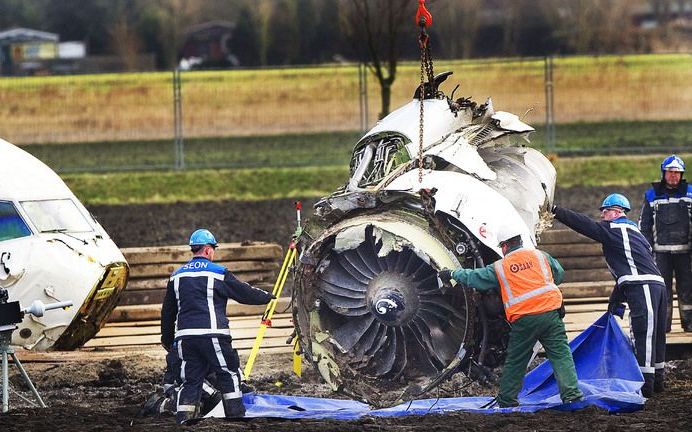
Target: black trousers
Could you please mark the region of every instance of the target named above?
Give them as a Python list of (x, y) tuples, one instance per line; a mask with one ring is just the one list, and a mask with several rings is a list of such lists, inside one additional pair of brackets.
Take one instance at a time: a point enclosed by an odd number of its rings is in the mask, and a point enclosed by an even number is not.
[(181, 361), (180, 376), (182, 383), (178, 398), (177, 412), (195, 411), (200, 400), (204, 380), (210, 373), (214, 373), (216, 377), (216, 387), (222, 394), (225, 400), (236, 400), (240, 403), (242, 395), (240, 388), (239, 361), (237, 353), (232, 347), (230, 338), (214, 337), (196, 337), (177, 341), (178, 349), (178, 356)]
[(656, 262), (665, 282), (667, 293), (667, 322), (666, 320), (667, 332), (671, 329), (673, 310), (673, 296), (672, 289), (673, 277), (675, 277), (682, 328), (688, 331), (692, 331), (692, 265), (690, 253), (681, 253), (677, 254), (669, 253), (656, 253)]
[(628, 304), (630, 311), (630, 327), (634, 342), (636, 358), (643, 374), (654, 374), (656, 369), (663, 370), (665, 363), (666, 335), (666, 287), (660, 283), (647, 283), (645, 284), (633, 284), (621, 285), (620, 290)]

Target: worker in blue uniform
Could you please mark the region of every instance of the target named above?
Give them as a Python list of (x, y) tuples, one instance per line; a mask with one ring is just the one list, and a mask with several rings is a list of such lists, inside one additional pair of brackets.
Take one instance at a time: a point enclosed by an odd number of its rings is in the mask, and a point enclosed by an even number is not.
[(193, 254), (192, 259), (174, 272), (170, 278), (162, 307), (161, 325), (162, 345), (169, 351), (174, 341), (181, 364), (180, 371), (181, 386), (176, 407), (176, 421), (181, 424), (197, 418), (204, 379), (211, 373), (216, 374), (216, 387), (221, 393), (226, 418), (244, 417), (245, 412), (240, 385), (241, 378), (237, 372), (240, 368), (238, 354), (233, 348), (226, 310), (228, 298), (244, 304), (266, 304), (273, 298), (272, 294), (240, 281), (226, 268), (213, 262), (217, 242), (212, 233), (205, 229), (199, 229), (192, 233), (189, 243)]
[(642, 233), (653, 247), (657, 265), (664, 279), (667, 291), (667, 331), (671, 331), (673, 306), (673, 275), (675, 279), (682, 329), (687, 332), (692, 332), (692, 265), (691, 261), (692, 241), (692, 188), (683, 177), (685, 170), (685, 163), (679, 156), (671, 155), (664, 159), (661, 165), (661, 180), (653, 184), (645, 193), (639, 224)]
[(625, 196), (615, 193), (607, 196), (600, 207), (602, 220), (598, 223), (587, 216), (569, 209), (553, 206), (555, 218), (572, 229), (602, 244), (603, 252), (608, 268), (617, 282), (609, 300), (609, 311), (615, 313), (625, 301), (630, 309), (631, 331), (633, 335), (635, 355), (644, 378), (644, 383), (641, 389), (643, 396), (650, 397), (656, 392), (664, 391), (664, 369), (666, 341), (665, 321), (666, 317), (666, 298), (664, 281), (655, 263), (649, 243), (639, 230), (637, 224), (627, 218), (626, 213), (631, 209), (629, 201)]

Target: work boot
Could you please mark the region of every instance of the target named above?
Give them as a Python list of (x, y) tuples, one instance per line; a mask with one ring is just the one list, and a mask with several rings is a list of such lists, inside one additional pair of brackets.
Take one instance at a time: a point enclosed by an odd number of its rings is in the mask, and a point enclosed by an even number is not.
[(244, 417), (246, 410), (242, 398), (234, 398), (232, 399), (223, 399), (223, 405), (225, 413), (225, 418), (240, 418)]
[(200, 402), (200, 417), (203, 417), (215, 408), (222, 400), (222, 396), (219, 391), (215, 391), (210, 395), (203, 395)]
[(161, 408), (162, 404), (166, 401), (166, 397), (160, 392), (155, 392), (150, 395), (145, 402), (142, 408), (139, 412), (139, 416), (157, 415), (161, 413)]
[(660, 393), (664, 391), (665, 389), (665, 370), (663, 369), (657, 369), (655, 370), (654, 385), (654, 389), (653, 389), (655, 393)]
[(644, 383), (642, 387), (641, 386), (641, 391), (642, 395), (646, 398), (652, 398), (654, 391), (654, 383), (655, 379), (653, 373), (644, 373)]
[(253, 393), (257, 390), (251, 385), (250, 385), (243, 381), (244, 382), (240, 382), (240, 386), (239, 384), (240, 389), (243, 394)]
[(187, 411), (178, 411), (175, 415), (176, 423), (183, 425), (191, 425), (196, 423), (202, 419), (196, 416), (197, 412)]

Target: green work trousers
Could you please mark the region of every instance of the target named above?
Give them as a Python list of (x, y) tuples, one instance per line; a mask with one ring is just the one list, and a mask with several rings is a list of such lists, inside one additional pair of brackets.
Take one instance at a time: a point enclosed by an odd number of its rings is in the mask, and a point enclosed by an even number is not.
[(536, 341), (540, 341), (551, 364), (559, 389), (562, 402), (569, 402), (580, 399), (584, 394), (578, 389), (576, 370), (566, 336), (564, 324), (557, 311), (551, 311), (539, 314), (523, 316), (512, 323), (504, 369), (500, 383), (498, 403), (501, 407), (509, 407), (519, 405), (517, 397), (522, 387), (523, 381)]

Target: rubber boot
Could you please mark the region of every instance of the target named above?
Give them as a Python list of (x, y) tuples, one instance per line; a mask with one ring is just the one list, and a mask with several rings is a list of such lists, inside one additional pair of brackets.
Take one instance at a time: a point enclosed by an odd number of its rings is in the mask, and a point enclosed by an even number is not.
[(233, 399), (223, 399), (223, 405), (225, 413), (225, 418), (240, 418), (244, 417), (246, 411), (242, 398), (235, 398)]
[(655, 370), (654, 385), (654, 392), (656, 393), (660, 393), (664, 391), (665, 389), (665, 370), (663, 369), (657, 369)]
[(256, 391), (254, 387), (251, 385), (250, 385), (243, 381), (241, 381), (239, 386), (242, 393), (245, 394), (253, 393)]
[(644, 373), (643, 375), (644, 379), (644, 383), (642, 387), (641, 386), (641, 391), (642, 395), (646, 398), (651, 398), (654, 393), (654, 383), (655, 379), (653, 373)]
[[(197, 422), (202, 419), (198, 416), (199, 412), (199, 405), (196, 405), (194, 410), (178, 410), (175, 415), (176, 422), (179, 424), (189, 425), (193, 424)], [(175, 408), (181, 408), (179, 406)]]
[(218, 391), (214, 391), (211, 395), (205, 394), (202, 397), (200, 403), (200, 416), (203, 417), (216, 407), (222, 400), (222, 394)]
[(197, 416), (197, 412), (187, 411), (178, 411), (175, 416), (176, 422), (177, 424), (186, 425), (191, 425), (198, 422), (201, 419)]

